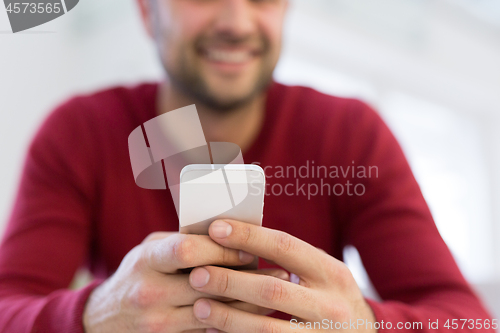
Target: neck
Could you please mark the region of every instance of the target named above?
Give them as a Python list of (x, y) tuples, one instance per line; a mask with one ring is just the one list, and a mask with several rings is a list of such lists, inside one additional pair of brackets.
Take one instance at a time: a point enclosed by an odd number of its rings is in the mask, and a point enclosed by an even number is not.
[(207, 142), (231, 142), (237, 144), (241, 149), (243, 153), (248, 149), (256, 138), (261, 129), (264, 117), (266, 94), (262, 93), (245, 105), (235, 109), (222, 112), (210, 108), (206, 105), (188, 96), (177, 89), (166, 79), (160, 85), (157, 101), (157, 114), (162, 114), (195, 103)]

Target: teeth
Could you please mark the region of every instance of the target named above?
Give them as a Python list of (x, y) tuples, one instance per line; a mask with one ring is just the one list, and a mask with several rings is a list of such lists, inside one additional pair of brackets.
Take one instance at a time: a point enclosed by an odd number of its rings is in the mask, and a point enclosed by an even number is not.
[(215, 61), (219, 62), (234, 63), (234, 64), (243, 63), (247, 61), (251, 58), (251, 54), (247, 51), (231, 51), (213, 50), (209, 50), (207, 54), (209, 59)]

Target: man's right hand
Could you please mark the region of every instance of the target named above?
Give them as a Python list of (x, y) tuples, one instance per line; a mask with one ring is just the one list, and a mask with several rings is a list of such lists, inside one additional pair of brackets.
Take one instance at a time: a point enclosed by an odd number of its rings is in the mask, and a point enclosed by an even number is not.
[[(134, 248), (125, 256), (116, 272), (102, 284), (93, 291), (88, 300), (84, 311), (83, 320), (86, 333), (109, 332), (204, 332), (208, 326), (198, 321), (193, 315), (193, 303), (200, 298), (211, 298), (226, 302), (233, 307), (256, 314), (268, 314), (272, 311), (255, 305), (227, 299), (223, 299), (193, 290), (189, 283), (189, 274), (181, 274), (180, 269), (208, 265), (237, 266), (247, 264), (253, 261), (253, 255), (220, 246), (207, 236), (201, 235), (190, 235), (168, 232), (158, 232), (150, 235), (139, 245)], [(272, 269), (255, 271), (256, 273), (270, 275), (283, 279), (288, 279), (288, 275), (284, 270)]]

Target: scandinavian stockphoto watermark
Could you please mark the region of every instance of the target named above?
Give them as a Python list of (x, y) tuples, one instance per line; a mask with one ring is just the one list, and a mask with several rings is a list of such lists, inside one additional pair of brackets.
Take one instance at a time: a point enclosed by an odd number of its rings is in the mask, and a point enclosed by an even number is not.
[[(133, 130), (128, 137), (129, 152), (133, 175), (136, 183), (140, 188), (155, 190), (168, 189), (179, 217), (180, 215), (180, 192), (189, 193), (196, 203), (211, 209), (197, 209), (196, 220), (192, 224), (204, 221), (222, 213), (226, 213), (244, 201), (249, 195), (248, 177), (246, 172), (232, 173), (232, 166), (244, 166), (244, 160), (240, 147), (234, 143), (226, 142), (207, 142), (195, 104), (170, 111), (147, 121)], [(187, 166), (197, 166), (189, 176), (180, 177)], [(265, 178), (261, 175), (261, 185)], [(212, 195), (202, 195), (206, 192)], [(188, 226), (181, 223), (181, 227)]]
[(65, 14), (74, 8), (78, 4), (79, 0), (4, 0), (4, 3), (10, 23), (13, 33), (15, 33), (29, 29), (53, 20)]
[[(379, 177), (379, 170), (378, 166), (372, 166), (358, 165), (354, 160), (348, 165), (322, 165), (318, 164), (313, 160), (307, 160), (301, 165), (297, 166), (293, 165), (283, 166), (279, 165), (275, 166), (268, 165), (263, 167), (267, 179), (265, 192), (267, 196), (279, 196), (283, 195), (290, 196), (305, 196), (310, 201), (312, 197), (321, 196), (363, 196), (366, 192), (366, 180)], [(252, 188), (251, 194), (259, 195), (260, 188)], [(252, 164), (260, 165), (259, 161)]]
[[(199, 211), (206, 215), (196, 217), (196, 222), (204, 221), (216, 215), (228, 212), (246, 200), (254, 200), (249, 196), (263, 197), (264, 192), (267, 195), (305, 196), (309, 200), (316, 196), (363, 196), (366, 192), (370, 179), (379, 177), (379, 170), (377, 166), (358, 165), (355, 161), (342, 165), (322, 165), (312, 160), (305, 161), (300, 165), (275, 166), (265, 165), (262, 170), (256, 161), (253, 166), (245, 165), (242, 152), (238, 145), (228, 142), (207, 142), (195, 104), (170, 111), (147, 121), (133, 130), (128, 137), (128, 144), (133, 176), (136, 183), (141, 188), (154, 190), (169, 189), (178, 215), (180, 215), (180, 192), (188, 193), (191, 187), (193, 191), (191, 197), (199, 199), (198, 204), (207, 207), (217, 207), (217, 213), (209, 209)], [(188, 178), (184, 172), (190, 165), (194, 171)], [(234, 169), (246, 172), (228, 172)], [(245, 170), (259, 170), (259, 172), (249, 172)], [(202, 195), (206, 192), (211, 195)]]
[(437, 319), (433, 320), (429, 318), (427, 322), (418, 321), (412, 322), (395, 322), (381, 320), (373, 322), (363, 319), (351, 320), (342, 322), (325, 319), (315, 322), (304, 322), (293, 319), (290, 320), (290, 328), (297, 330), (345, 330), (373, 329), (380, 330), (421, 330), (425, 327), (430, 330), (436, 330), (443, 329), (464, 331), (462, 330), (498, 329), (498, 319), (456, 319), (447, 319), (446, 321)]
[(393, 323), (389, 321), (377, 321), (373, 322), (363, 319), (351, 320), (342, 322), (325, 319), (315, 322), (303, 322), (296, 319), (290, 319), (290, 329), (303, 330), (303, 329), (312, 330), (345, 330), (374, 329), (378, 330), (383, 329), (391, 330), (395, 329), (406, 330), (410, 329), (415, 330), (423, 330), (423, 322), (401, 322)]

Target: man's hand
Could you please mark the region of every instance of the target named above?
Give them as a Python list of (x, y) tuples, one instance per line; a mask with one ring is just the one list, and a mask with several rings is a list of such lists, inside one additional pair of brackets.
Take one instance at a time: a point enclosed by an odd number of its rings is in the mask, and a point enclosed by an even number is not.
[[(195, 290), (188, 283), (189, 274), (180, 274), (179, 269), (207, 265), (236, 266), (251, 263), (255, 257), (239, 250), (225, 248), (212, 240), (207, 236), (161, 232), (152, 234), (127, 254), (114, 274), (92, 292), (86, 305), (83, 318), (85, 331), (89, 333), (102, 332), (203, 332), (212, 325), (197, 320), (193, 313), (193, 304), (198, 298), (215, 299), (231, 308), (255, 314), (266, 314), (273, 311), (261, 307), (221, 296), (216, 296)], [(282, 270), (262, 270), (255, 273), (267, 274), (281, 278), (287, 278), (287, 273)]]
[[(360, 319), (374, 323), (375, 319), (370, 307), (365, 301), (350, 271), (343, 263), (311, 245), (286, 233), (231, 220), (213, 222), (209, 229), (210, 236), (214, 241), (227, 248), (238, 249), (254, 254), (278, 264), (300, 278), (299, 284), (277, 279), (272, 277), (255, 275), (223, 268), (210, 266), (196, 268), (191, 272), (189, 282), (194, 289), (202, 293), (235, 299), (262, 307), (281, 311), (292, 315), (297, 321), (297, 326), (293, 326), (291, 322), (246, 312), (231, 307), (215, 299), (204, 298), (196, 301), (193, 310), (197, 319), (208, 326), (230, 333), (273, 332), (291, 332), (293, 328), (302, 327), (301, 331), (307, 331), (305, 322), (320, 322), (324, 320), (343, 323)], [(364, 330), (364, 326), (355, 331), (376, 332), (376, 329)], [(323, 327), (316, 327), (318, 331), (328, 331)], [(342, 331), (348, 331), (353, 327), (347, 327)]]

